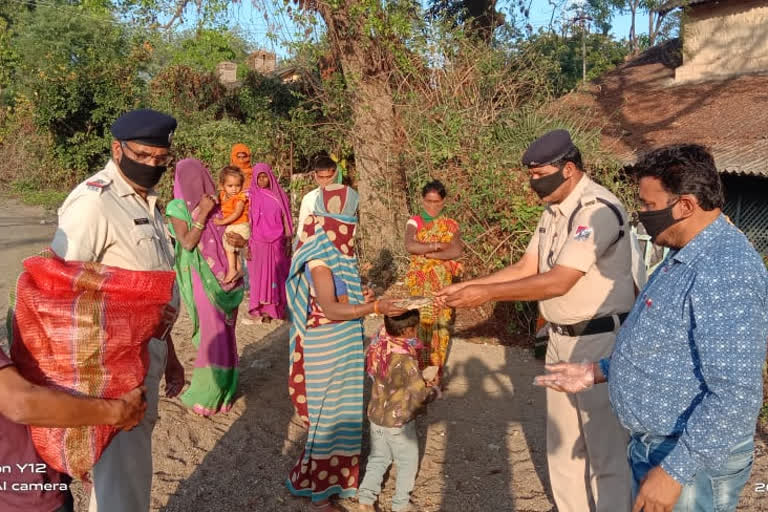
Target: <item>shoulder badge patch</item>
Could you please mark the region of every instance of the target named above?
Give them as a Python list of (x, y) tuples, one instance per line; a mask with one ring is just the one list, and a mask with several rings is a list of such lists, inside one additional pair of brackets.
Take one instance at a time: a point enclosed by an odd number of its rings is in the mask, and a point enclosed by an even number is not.
[(100, 191), (105, 188), (108, 184), (108, 182), (104, 180), (100, 179), (97, 179), (86, 182), (87, 189), (95, 191)]
[(578, 241), (584, 241), (588, 239), (593, 233), (593, 229), (587, 226), (579, 225), (576, 229), (574, 235), (574, 239)]

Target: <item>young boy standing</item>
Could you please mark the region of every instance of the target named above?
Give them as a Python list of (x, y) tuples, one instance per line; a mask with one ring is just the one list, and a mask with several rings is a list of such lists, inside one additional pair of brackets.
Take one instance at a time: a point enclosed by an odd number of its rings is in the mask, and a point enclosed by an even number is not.
[(306, 218), (314, 212), (316, 202), (322, 188), (334, 182), (336, 174), (336, 164), (329, 156), (323, 155), (314, 159), (312, 166), (313, 177), (317, 187), (309, 192), (303, 197), (301, 202), (297, 227), (297, 232), (301, 233)]
[(368, 459), (365, 475), (358, 491), (359, 510), (369, 512), (375, 511), (373, 506), (380, 492), (384, 474), (393, 462), (397, 467), (396, 493), (391, 506), (394, 512), (409, 510), (410, 493), (413, 489), (418, 468), (418, 440), (414, 418), (416, 412), (421, 406), (435, 397), (438, 391), (424, 380), (418, 368), (417, 351), (423, 346), (416, 336), (419, 323), (419, 310), (413, 310), (396, 317), (385, 317), (385, 324), (368, 349), (366, 357), (366, 370), (373, 380), (372, 394), (368, 409), (368, 416), (370, 423), (371, 452)]

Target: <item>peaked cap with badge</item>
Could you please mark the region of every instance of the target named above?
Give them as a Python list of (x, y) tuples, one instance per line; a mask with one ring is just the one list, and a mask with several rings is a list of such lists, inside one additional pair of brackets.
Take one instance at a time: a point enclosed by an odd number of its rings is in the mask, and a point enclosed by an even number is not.
[(138, 109), (123, 114), (111, 125), (111, 132), (117, 141), (131, 141), (154, 147), (170, 147), (177, 122), (172, 116), (150, 109)]
[(523, 155), (522, 160), (523, 165), (530, 167), (538, 167), (552, 164), (559, 161), (576, 147), (572, 140), (569, 131), (562, 129), (551, 131), (540, 137), (531, 143)]

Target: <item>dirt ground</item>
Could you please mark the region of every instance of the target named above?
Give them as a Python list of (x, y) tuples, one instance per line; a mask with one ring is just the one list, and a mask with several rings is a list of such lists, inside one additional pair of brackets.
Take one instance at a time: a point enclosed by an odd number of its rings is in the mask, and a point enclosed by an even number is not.
[[(542, 363), (534, 359), (526, 348), (499, 346), (492, 338), (475, 338), (471, 332), (461, 332), (453, 344), (449, 359), (448, 391), (444, 399), (431, 404), (427, 414), (418, 419), (423, 458), (412, 500), (421, 512), (525, 511), (540, 512), (555, 510), (547, 490), (543, 391), (530, 385), (535, 375), (543, 372)], [(310, 510), (305, 501), (292, 498), (282, 484), (302, 447), (303, 430), (293, 415), (286, 384), (287, 368), (288, 325), (238, 325), (241, 378), (241, 395), (231, 413), (206, 419), (188, 412), (178, 400), (161, 398), (160, 419), (153, 435), (155, 474), (152, 496), (152, 510), (173, 512), (288, 511), (296, 512)], [(7, 306), (7, 293), (21, 267), (21, 260), (45, 246), (55, 229), (55, 216), (7, 199), (0, 199), (0, 306)], [(739, 511), (768, 510), (768, 493), (755, 493), (756, 484), (768, 481), (768, 459), (764, 435), (759, 437), (753, 477), (744, 491)], [(195, 355), (189, 339), (192, 326), (184, 313), (173, 332), (179, 356), (190, 374)], [(395, 481), (388, 478), (381, 510), (388, 511)], [(85, 511), (87, 500), (81, 486), (75, 486), (79, 511)], [(376, 319), (365, 322), (369, 332), (377, 327)], [(355, 505), (348, 499), (343, 504), (353, 511)]]

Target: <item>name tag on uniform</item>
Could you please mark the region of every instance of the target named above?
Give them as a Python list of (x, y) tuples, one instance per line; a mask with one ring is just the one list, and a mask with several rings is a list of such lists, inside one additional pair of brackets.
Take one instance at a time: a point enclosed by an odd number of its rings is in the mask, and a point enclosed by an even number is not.
[(134, 224), (137, 225), (145, 225), (149, 224), (149, 219), (147, 218), (137, 218), (139, 219), (134, 219)]

